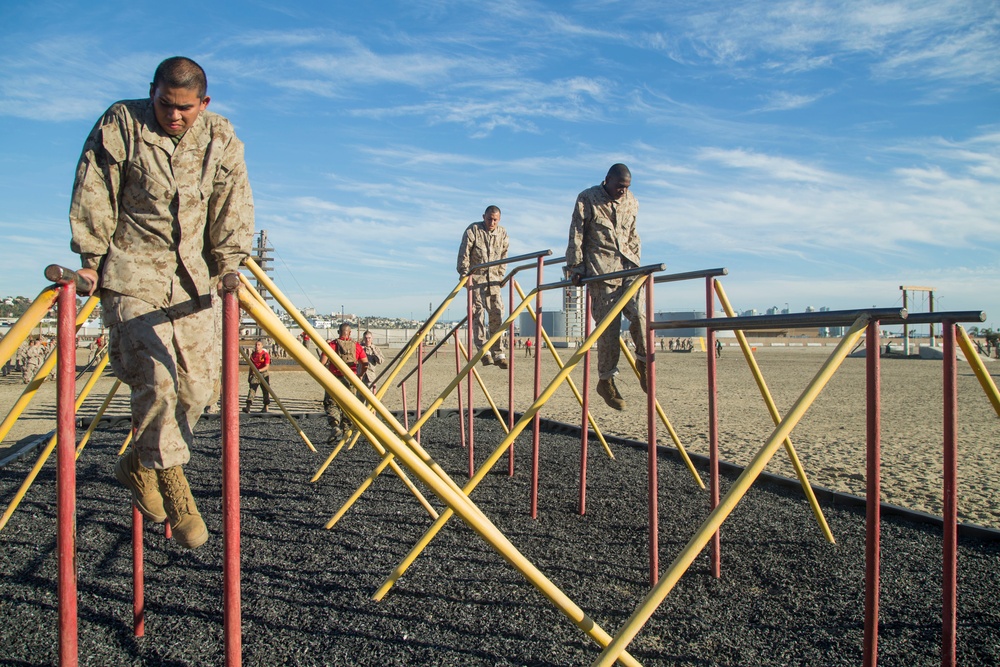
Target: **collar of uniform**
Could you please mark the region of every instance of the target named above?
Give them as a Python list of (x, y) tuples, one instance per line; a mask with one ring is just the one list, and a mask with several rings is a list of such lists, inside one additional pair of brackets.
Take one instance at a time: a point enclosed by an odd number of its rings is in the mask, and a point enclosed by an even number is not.
[(179, 148), (202, 147), (208, 144), (209, 136), (207, 122), (205, 118), (206, 110), (199, 114), (194, 125), (183, 134), (177, 144), (175, 145), (171, 137), (164, 132), (157, 121), (152, 100), (144, 100), (146, 103), (143, 115), (142, 130), (142, 138), (147, 144), (158, 146), (171, 155)]
[(604, 201), (600, 203), (618, 203), (620, 200), (615, 200), (610, 197), (605, 188), (605, 180), (599, 185), (600, 194), (603, 200)]

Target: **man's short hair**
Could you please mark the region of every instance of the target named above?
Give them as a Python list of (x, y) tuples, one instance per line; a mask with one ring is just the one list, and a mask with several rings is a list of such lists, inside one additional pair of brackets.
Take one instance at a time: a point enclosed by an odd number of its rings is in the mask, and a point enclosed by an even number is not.
[(341, 335), (344, 333), (345, 328), (351, 328), (351, 327), (350, 323), (346, 322), (342, 322), (339, 326), (338, 331)]
[(607, 178), (611, 178), (614, 177), (619, 180), (623, 179), (627, 176), (631, 180), (631, 174), (629, 168), (625, 165), (621, 163), (617, 163), (612, 165), (607, 174)]
[(198, 98), (204, 98), (207, 91), (207, 78), (203, 68), (194, 61), (188, 58), (180, 56), (175, 56), (162, 61), (156, 69), (152, 83), (154, 89), (160, 86), (171, 88), (180, 88), (196, 91)]
[(484, 215), (491, 215), (495, 213), (499, 215), (501, 212), (500, 208), (494, 205), (489, 205), (485, 210)]

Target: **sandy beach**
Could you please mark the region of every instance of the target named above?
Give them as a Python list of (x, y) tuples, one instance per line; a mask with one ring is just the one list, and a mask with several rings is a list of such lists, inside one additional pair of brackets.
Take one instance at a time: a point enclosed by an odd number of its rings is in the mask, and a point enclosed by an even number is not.
[[(882, 501), (940, 515), (942, 510), (942, 365), (941, 361), (892, 358), (882, 359)], [(863, 358), (848, 358), (790, 436), (812, 484), (859, 495), (865, 493), (865, 366)], [(998, 418), (967, 363), (959, 361), (959, 520), (1000, 529), (1000, 459), (997, 453)], [(718, 364), (720, 457), (738, 465), (747, 464), (774, 429), (744, 357), (737, 348), (727, 348)], [(687, 452), (708, 454), (708, 407), (706, 361), (703, 353), (680, 354), (664, 352), (657, 355), (657, 397)], [(788, 410), (830, 354), (833, 348), (759, 348), (757, 360), (780, 412)], [(624, 412), (613, 411), (592, 391), (590, 408), (603, 433), (646, 440), (645, 398), (630, 370), (621, 374), (618, 385), (628, 404)], [(293, 413), (321, 412), (322, 390), (305, 371), (276, 365), (272, 377), (276, 391)], [(21, 444), (54, 428), (54, 382), (45, 384), (5, 439), (2, 447)], [(424, 365), (422, 403), (426, 408), (456, 375), (454, 349), (446, 346)], [(532, 401), (534, 360), (515, 350), (514, 410), (524, 410)], [(559, 387), (542, 410), (542, 417), (579, 424), (582, 412), (569, 387)], [(477, 367), (497, 405), (508, 407), (507, 373), (495, 367)], [(80, 410), (83, 417), (94, 414), (115, 380), (106, 374)], [(0, 378), (0, 404), (8, 410), (24, 389), (19, 377)], [(412, 359), (383, 398), (389, 410), (402, 409), (401, 391), (396, 385), (414, 366)], [(795, 475), (783, 449), (768, 464), (767, 471), (791, 477)], [(558, 369), (548, 350), (542, 349), (541, 382), (543, 389)], [(127, 415), (127, 389), (114, 398), (109, 414)], [(407, 383), (407, 409), (415, 410), (417, 383), (414, 374)], [(672, 447), (670, 437), (660, 423), (657, 442)], [(482, 389), (475, 387), (476, 406), (486, 406)], [(454, 392), (441, 405), (446, 408), (458, 407)], [(578, 387), (582, 382), (582, 368), (571, 374)], [(399, 350), (389, 349), (390, 360)], [(246, 392), (244, 371), (241, 392)]]

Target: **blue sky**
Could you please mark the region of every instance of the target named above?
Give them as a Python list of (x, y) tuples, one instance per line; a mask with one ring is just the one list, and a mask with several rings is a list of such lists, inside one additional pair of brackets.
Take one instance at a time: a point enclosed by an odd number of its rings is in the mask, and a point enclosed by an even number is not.
[[(421, 316), (453, 288), (459, 234), (492, 203), (501, 207), (514, 254), (550, 248), (562, 256), (575, 195), (600, 181), (612, 162), (625, 162), (632, 170), (645, 263), (665, 262), (670, 272), (727, 266), (726, 290), (737, 309), (901, 306), (900, 284), (934, 286), (939, 310), (986, 310), (995, 328), (1000, 317), (1000, 4), (985, 0), (873, 1), (661, 2), (341, 2), (81, 3), (13, 0), (0, 5), (0, 236), (6, 252), (0, 267), (0, 294), (38, 294), (45, 263), (79, 264), (69, 249), (67, 214), (73, 172), (84, 138), (103, 110), (116, 100), (146, 96), (155, 65), (168, 55), (190, 55), (208, 70), (210, 109), (230, 117), (245, 144), (258, 221), (277, 249), (276, 282), (299, 306), (369, 315)], [(657, 310), (704, 308), (701, 283), (658, 287)]]

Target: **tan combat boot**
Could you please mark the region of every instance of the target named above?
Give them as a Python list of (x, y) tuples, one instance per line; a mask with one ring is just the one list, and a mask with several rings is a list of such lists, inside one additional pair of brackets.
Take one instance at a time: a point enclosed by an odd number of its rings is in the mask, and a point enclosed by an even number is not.
[(156, 472), (141, 465), (135, 447), (130, 447), (126, 453), (118, 459), (114, 471), (115, 477), (120, 483), (131, 491), (133, 502), (145, 518), (155, 523), (163, 523), (167, 518), (162, 497), (159, 490)]
[(624, 409), (625, 403), (614, 382), (613, 378), (599, 381), (597, 387), (597, 392), (605, 401), (608, 406), (620, 411)]
[(182, 468), (180, 465), (157, 471), (157, 475), (160, 492), (163, 498), (166, 513), (171, 525), (174, 539), (183, 547), (191, 549), (197, 548), (208, 540), (208, 530), (197, 508)]

